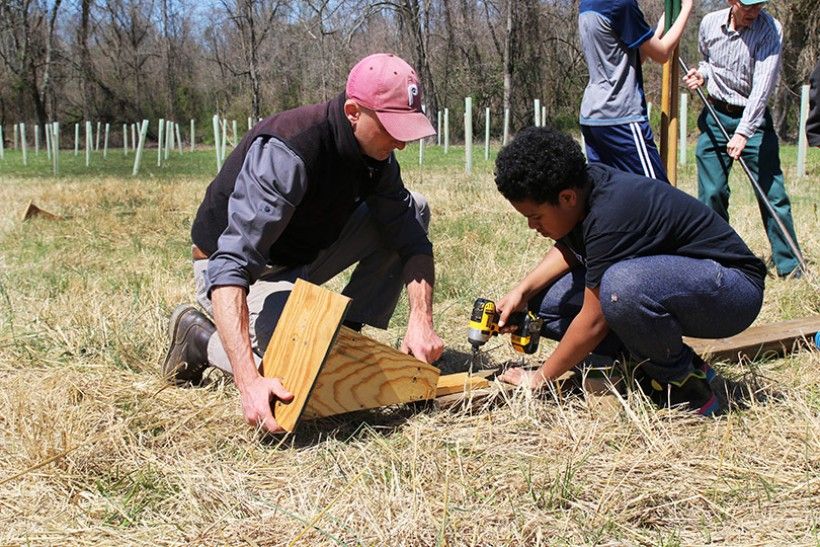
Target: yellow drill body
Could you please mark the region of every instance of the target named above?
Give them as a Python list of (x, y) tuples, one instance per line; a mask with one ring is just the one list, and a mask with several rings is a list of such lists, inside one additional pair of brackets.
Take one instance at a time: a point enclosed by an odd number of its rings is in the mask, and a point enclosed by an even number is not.
[[(469, 321), (468, 339), (475, 352), (492, 337), (499, 333), (499, 323), (500, 315), (493, 301), (479, 297), (475, 302)], [(507, 325), (518, 327), (511, 334), (511, 342), (516, 352), (530, 354), (537, 352), (540, 338), (540, 332), (543, 321), (531, 312), (514, 312), (509, 318)]]

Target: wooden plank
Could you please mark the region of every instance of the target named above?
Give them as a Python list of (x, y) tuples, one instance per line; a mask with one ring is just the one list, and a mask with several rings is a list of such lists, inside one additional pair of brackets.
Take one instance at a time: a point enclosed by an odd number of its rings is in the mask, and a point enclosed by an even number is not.
[(753, 359), (781, 356), (811, 345), (814, 334), (820, 330), (820, 314), (807, 318), (787, 321), (765, 325), (754, 326), (737, 335), (728, 338), (716, 339), (702, 339), (685, 337), (684, 341), (693, 348), (696, 353), (712, 359), (736, 362), (743, 358)]
[(295, 395), (290, 404), (274, 403), (274, 416), (280, 426), (289, 431), (293, 431), (314, 388), (316, 380), (332, 346), (351, 299), (301, 280), (297, 280), (291, 293), (263, 358), (263, 376), (281, 378), (284, 387)]
[(487, 379), (481, 376), (470, 374), (466, 372), (450, 374), (439, 376), (436, 392), (436, 397), (456, 393), (464, 393), (480, 389), (488, 388), (490, 385)]
[(342, 327), (324, 366), (316, 380), (315, 386), (303, 414), (303, 419), (310, 419), (373, 408), (434, 398), (440, 373), (439, 369), (393, 348), (375, 341), (348, 328)]

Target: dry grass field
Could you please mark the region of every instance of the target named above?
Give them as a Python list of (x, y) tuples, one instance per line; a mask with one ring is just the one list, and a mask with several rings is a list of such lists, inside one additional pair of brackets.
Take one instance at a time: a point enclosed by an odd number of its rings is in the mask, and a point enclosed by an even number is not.
[[(719, 419), (700, 419), (682, 412), (656, 409), (635, 391), (624, 399), (574, 396), (562, 401), (518, 391), (505, 403), (472, 411), (393, 408), (302, 425), (294, 436), (269, 439), (243, 424), (235, 386), (216, 375), (208, 387), (182, 390), (164, 384), (157, 369), (166, 347), (167, 318), (176, 304), (194, 299), (188, 236), (192, 217), (214, 169), (211, 151), (175, 156), (161, 169), (149, 150), (141, 177), (130, 178), (130, 162), (117, 153), (88, 170), (66, 152), (59, 179), (49, 175), (44, 153), (23, 169), (19, 155), (8, 151), (0, 171), (0, 545), (192, 544), (197, 545), (704, 545), (820, 545), (820, 351), (805, 351), (784, 359), (715, 366), (732, 377), (752, 372), (782, 394), (782, 399)], [(425, 167), (418, 167), (418, 149), (412, 146), (400, 154), (406, 185), (427, 195), (433, 207), (432, 237), (437, 253), (436, 326), (449, 348), (445, 363), (458, 365), (468, 351), (465, 322), (476, 296), (499, 297), (545, 253), (551, 242), (537, 236), (497, 193), (478, 146), (474, 176), (463, 175), (463, 150), (428, 147)], [(784, 159), (800, 243), (815, 271), (820, 271), (820, 150), (811, 150), (808, 178), (794, 178), (794, 148), (786, 149)], [(768, 279), (764, 306), (757, 325), (820, 314), (820, 276), (797, 280)], [(767, 257), (769, 249), (748, 184), (737, 169), (733, 179), (732, 222), (757, 254)], [(402, 302), (389, 331), (365, 330), (365, 334), (397, 345), (406, 320), (406, 305)], [(64, 219), (20, 221), (20, 214), (30, 199)], [(506, 339), (487, 344), (487, 361), (501, 362), (514, 357)], [(691, 162), (680, 174), (682, 188), (691, 193), (696, 185)], [(542, 344), (538, 356), (545, 357), (552, 344)]]

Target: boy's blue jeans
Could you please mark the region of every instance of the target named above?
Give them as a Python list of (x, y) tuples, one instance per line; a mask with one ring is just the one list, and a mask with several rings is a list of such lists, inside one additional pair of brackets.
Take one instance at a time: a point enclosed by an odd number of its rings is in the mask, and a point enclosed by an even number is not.
[[(592, 353), (616, 357), (625, 350), (641, 363), (642, 371), (663, 383), (685, 378), (693, 369), (693, 350), (682, 341), (682, 336), (705, 338), (721, 338), (737, 334), (749, 326), (757, 316), (762, 305), (763, 291), (739, 270), (725, 267), (711, 260), (668, 255), (635, 258), (614, 264), (604, 274), (600, 287), (601, 306), (611, 332)], [(583, 304), (585, 268), (578, 267), (557, 280), (529, 302), (529, 308), (545, 320), (541, 335), (559, 341)]]

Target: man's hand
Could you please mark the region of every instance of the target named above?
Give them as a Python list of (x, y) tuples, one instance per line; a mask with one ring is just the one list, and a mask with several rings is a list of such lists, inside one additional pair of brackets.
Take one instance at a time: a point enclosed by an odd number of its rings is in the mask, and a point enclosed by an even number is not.
[(277, 400), (290, 403), (294, 396), (286, 390), (278, 378), (267, 378), (258, 376), (240, 387), (242, 409), (245, 420), (249, 425), (260, 426), (270, 433), (279, 433), (284, 431), (272, 415), (271, 402)]
[(690, 68), (686, 75), (682, 78), (685, 84), (689, 90), (694, 91), (700, 87), (704, 84), (704, 79), (697, 69), (693, 68)]
[(418, 359), (431, 364), (440, 358), (443, 352), (444, 344), (442, 340), (435, 331), (432, 325), (426, 321), (420, 320), (410, 320), (406, 333), (401, 345), (401, 351), (412, 355)]
[(745, 148), (748, 139), (744, 136), (736, 133), (732, 137), (727, 144), (727, 153), (732, 159), (737, 160), (741, 157), (742, 152)]
[(501, 381), (518, 386), (523, 386), (533, 390), (540, 389), (546, 383), (546, 379), (540, 369), (530, 371), (519, 367), (507, 369), (499, 378)]

